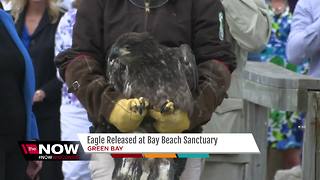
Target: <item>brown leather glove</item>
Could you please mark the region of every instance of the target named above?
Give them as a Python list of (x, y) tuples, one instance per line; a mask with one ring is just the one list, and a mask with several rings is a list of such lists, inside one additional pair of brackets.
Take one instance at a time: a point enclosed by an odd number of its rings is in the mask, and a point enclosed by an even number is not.
[(194, 109), (190, 119), (191, 121), (190, 130), (194, 128), (202, 125), (206, 123), (210, 120), (212, 114), (215, 110), (217, 106), (221, 104), (223, 100), (227, 95), (226, 92), (230, 85), (231, 75), (227, 67), (222, 63), (218, 61), (214, 60), (210, 60), (202, 63), (198, 65), (199, 79), (199, 84), (198, 91), (195, 96)]
[(72, 52), (72, 50), (68, 50), (61, 54), (56, 57), (56, 63), (60, 70), (60, 74), (64, 79), (69, 88), (70, 92), (74, 93), (77, 97), (81, 103), (86, 109), (94, 125), (98, 125), (102, 123), (109, 119), (110, 114), (114, 107), (117, 101), (124, 98), (121, 93), (115, 91), (105, 78), (105, 74), (103, 64), (101, 63), (92, 56), (88, 55), (81, 55), (77, 53)]

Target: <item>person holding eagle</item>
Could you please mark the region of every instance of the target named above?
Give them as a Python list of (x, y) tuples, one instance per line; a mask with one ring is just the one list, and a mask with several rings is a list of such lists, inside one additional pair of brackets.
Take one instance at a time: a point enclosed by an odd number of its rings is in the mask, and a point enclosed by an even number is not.
[[(133, 132), (141, 128), (145, 121), (150, 120), (155, 132), (165, 133), (170, 132), (201, 132), (201, 126), (209, 121), (213, 112), (221, 103), (225, 97), (231, 78), (230, 74), (236, 67), (235, 59), (230, 44), (225, 40), (224, 33), (224, 10), (220, 1), (215, 0), (87, 0), (81, 2), (78, 12), (74, 31), (72, 48), (61, 53), (55, 58), (61, 76), (69, 87), (69, 91), (74, 93), (86, 109), (94, 127), (94, 132), (106, 133), (117, 132)], [(179, 94), (170, 94), (172, 88), (181, 88), (187, 91), (183, 97), (189, 97), (182, 104), (178, 98), (174, 98)], [(147, 88), (152, 89), (149, 96), (140, 92)], [(149, 68), (155, 65), (148, 73), (139, 64)], [(137, 73), (135, 77), (128, 76), (133, 70)], [(174, 179), (178, 179), (182, 172), (175, 174)], [(92, 174), (93, 179), (99, 179), (98, 175)], [(150, 77), (159, 81), (149, 81)], [(156, 79), (167, 75), (168, 78)], [(154, 56), (161, 62), (155, 62)], [(174, 87), (174, 82), (180, 82)]]

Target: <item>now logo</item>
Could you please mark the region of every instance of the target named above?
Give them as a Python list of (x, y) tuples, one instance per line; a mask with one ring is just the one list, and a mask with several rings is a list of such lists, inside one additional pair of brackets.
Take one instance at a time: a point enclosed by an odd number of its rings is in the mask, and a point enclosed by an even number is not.
[(83, 148), (80, 143), (79, 141), (20, 141), (19, 143), (21, 152), (23, 153), (25, 159), (29, 161), (39, 160), (43, 161), (51, 161), (72, 160), (89, 160), (90, 156), (85, 154)]
[(48, 144), (39, 144), (39, 149), (38, 147), (39, 153), (40, 154), (50, 154), (59, 155), (64, 154), (68, 155), (73, 154), (77, 154), (79, 148), (79, 144), (52, 144), (54, 145)]

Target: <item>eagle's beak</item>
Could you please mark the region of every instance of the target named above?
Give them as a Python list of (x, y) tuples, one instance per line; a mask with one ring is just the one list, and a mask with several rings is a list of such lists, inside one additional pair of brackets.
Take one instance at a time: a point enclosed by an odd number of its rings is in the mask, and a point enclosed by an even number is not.
[(131, 53), (127, 48), (123, 48), (113, 47), (111, 50), (111, 52), (108, 58), (110, 62), (111, 61), (118, 59), (120, 62), (120, 63), (128, 65), (129, 63), (130, 65), (130, 58), (128, 59), (125, 55), (131, 54)]
[(130, 52), (127, 48), (123, 48), (113, 47), (110, 55), (110, 59), (114, 59), (118, 57), (123, 56), (130, 54)]
[(127, 48), (120, 48), (119, 51), (119, 55), (122, 56), (130, 54), (130, 50), (129, 52)]

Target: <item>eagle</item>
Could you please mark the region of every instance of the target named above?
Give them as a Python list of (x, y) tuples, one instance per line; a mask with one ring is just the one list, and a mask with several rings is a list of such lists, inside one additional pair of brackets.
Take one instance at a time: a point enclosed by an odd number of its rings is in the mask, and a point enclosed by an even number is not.
[[(127, 98), (137, 98), (142, 97), (149, 103), (139, 105), (139, 107), (134, 107), (141, 112), (149, 107), (162, 113), (172, 112), (175, 108), (188, 113), (190, 116), (192, 113), (194, 100), (193, 95), (197, 88), (198, 82), (198, 75), (196, 62), (192, 50), (188, 45), (184, 44), (178, 47), (169, 47), (162, 45), (152, 36), (148, 33), (141, 33), (132, 32), (124, 34), (117, 38), (110, 50), (106, 63), (106, 74), (107, 78), (116, 91), (120, 92)], [(113, 174), (113, 180), (139, 180), (143, 179), (162, 180), (173, 180), (178, 178), (184, 168), (185, 160), (179, 159), (139, 159), (121, 158), (115, 160), (115, 168)], [(145, 117), (139, 128), (134, 132), (141, 133), (153, 133), (157, 132), (153, 127), (153, 119), (150, 117)]]

